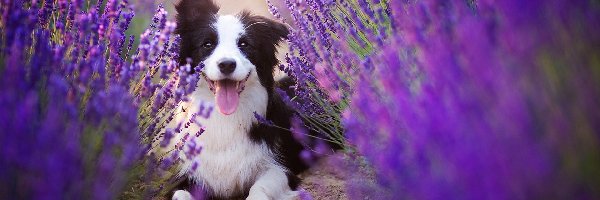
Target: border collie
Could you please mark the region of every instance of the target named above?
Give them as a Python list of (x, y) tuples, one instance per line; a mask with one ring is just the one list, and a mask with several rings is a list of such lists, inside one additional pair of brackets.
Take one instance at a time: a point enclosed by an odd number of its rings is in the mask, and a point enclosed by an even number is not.
[[(187, 112), (178, 115), (175, 121), (181, 122), (187, 119), (204, 103), (213, 103), (217, 110), (207, 119), (198, 118), (206, 131), (197, 137), (192, 136), (187, 139), (203, 145), (202, 152), (191, 159), (181, 155), (182, 163), (180, 173), (188, 179), (183, 184), (193, 187), (201, 187), (211, 198), (231, 198), (248, 197), (245, 199), (291, 199), (297, 196), (296, 188), (300, 180), (295, 175), (308, 167), (298, 158), (303, 146), (295, 141), (289, 131), (259, 123), (254, 114), (262, 115), (279, 127), (289, 128), (293, 110), (286, 106), (274, 90), (276, 83), (273, 76), (275, 66), (278, 62), (276, 55), (276, 48), (283, 39), (287, 39), (288, 29), (284, 24), (244, 11), (236, 15), (217, 15), (219, 8), (210, 0), (181, 0), (176, 6), (178, 27), (176, 31), (180, 36), (180, 64), (184, 64), (187, 57), (191, 58), (193, 67), (203, 62), (204, 66), (200, 71), (193, 72), (202, 75), (196, 90), (190, 97), (191, 101), (183, 107)], [(182, 200), (192, 198), (189, 188), (177, 189), (171, 198)], [(190, 126), (188, 130), (180, 131), (194, 133), (199, 131)]]

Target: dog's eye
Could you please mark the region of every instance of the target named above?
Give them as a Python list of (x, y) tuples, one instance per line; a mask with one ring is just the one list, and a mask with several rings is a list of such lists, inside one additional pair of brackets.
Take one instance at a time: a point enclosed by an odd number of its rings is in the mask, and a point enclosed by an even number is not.
[(202, 44), (203, 47), (209, 49), (214, 47), (212, 46), (214, 46), (212, 42), (208, 41)]
[(249, 44), (245, 41), (239, 41), (238, 44), (239, 47), (247, 47), (248, 45)]

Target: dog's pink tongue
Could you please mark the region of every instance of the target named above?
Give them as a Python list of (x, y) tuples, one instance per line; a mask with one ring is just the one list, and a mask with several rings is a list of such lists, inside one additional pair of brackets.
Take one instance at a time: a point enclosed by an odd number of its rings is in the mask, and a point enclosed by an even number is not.
[(227, 80), (216, 81), (215, 87), (216, 91), (216, 103), (219, 111), (225, 115), (229, 115), (235, 112), (237, 108), (239, 100), (239, 95), (237, 91), (237, 84), (235, 81)]

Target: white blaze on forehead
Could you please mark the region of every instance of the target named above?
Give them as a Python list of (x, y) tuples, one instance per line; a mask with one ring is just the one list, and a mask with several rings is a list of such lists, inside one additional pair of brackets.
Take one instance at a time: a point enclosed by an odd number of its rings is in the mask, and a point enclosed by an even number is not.
[(242, 22), (236, 17), (231, 15), (227, 15), (223, 16), (220, 16), (214, 25), (214, 26), (217, 31), (218, 35), (218, 41), (219, 45), (226, 45), (233, 44), (233, 46), (237, 48), (237, 40), (244, 32), (244, 26)]
[[(223, 16), (219, 16), (215, 23), (211, 26), (216, 30), (218, 39), (215, 49), (207, 58), (204, 62), (205, 66), (204, 73), (212, 80), (220, 80), (226, 78), (232, 79), (238, 81), (242, 80), (248, 76), (248, 75), (255, 67), (246, 57), (237, 45), (240, 37), (245, 34), (245, 30), (244, 25), (239, 18), (232, 15), (227, 15)], [(228, 76), (227, 77), (220, 72), (218, 64), (223, 59), (233, 59), (236, 63), (236, 67), (233, 73)]]

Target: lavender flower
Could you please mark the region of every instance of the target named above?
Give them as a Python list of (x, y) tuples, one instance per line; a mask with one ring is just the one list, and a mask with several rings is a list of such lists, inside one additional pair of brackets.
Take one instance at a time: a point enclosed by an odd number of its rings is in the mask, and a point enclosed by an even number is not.
[(271, 121), (262, 116), (255, 112), (254, 111), (254, 116), (257, 120), (259, 123), (264, 124), (268, 126), (274, 126), (274, 123)]

